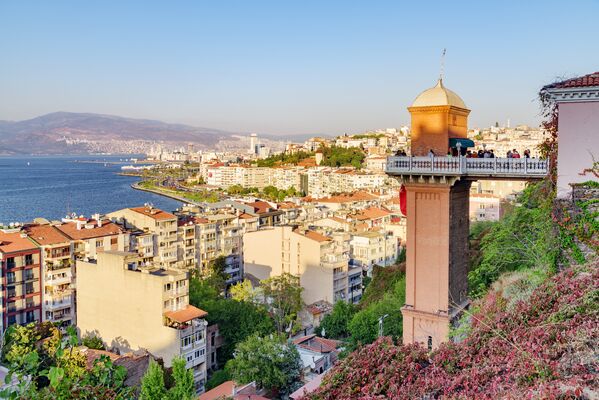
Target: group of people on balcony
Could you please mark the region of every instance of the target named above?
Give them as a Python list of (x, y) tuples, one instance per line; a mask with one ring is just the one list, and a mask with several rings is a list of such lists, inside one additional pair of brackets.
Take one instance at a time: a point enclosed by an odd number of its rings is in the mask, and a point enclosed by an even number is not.
[[(475, 151), (468, 150), (465, 148), (450, 148), (445, 156), (450, 157), (457, 157), (459, 154), (467, 158), (494, 158), (496, 157), (492, 149), (488, 150), (487, 149)], [(507, 158), (530, 158), (530, 150), (526, 149), (521, 156), (517, 149), (507, 151)], [(408, 155), (404, 149), (398, 150), (395, 154), (395, 156), (407, 157)], [(428, 153), (428, 157), (435, 157), (436, 155), (432, 148)]]

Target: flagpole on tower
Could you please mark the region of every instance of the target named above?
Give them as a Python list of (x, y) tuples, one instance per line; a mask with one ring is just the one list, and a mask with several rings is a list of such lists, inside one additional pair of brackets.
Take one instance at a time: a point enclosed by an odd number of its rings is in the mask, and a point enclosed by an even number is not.
[(442, 81), (444, 73), (444, 63), (446, 51), (446, 48), (444, 48), (442, 52), (441, 58), (440, 69), (440, 75), (439, 80)]

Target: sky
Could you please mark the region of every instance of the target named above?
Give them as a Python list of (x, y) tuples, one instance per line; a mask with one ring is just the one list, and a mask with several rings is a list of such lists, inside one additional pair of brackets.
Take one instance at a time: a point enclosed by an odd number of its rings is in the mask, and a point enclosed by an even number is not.
[(558, 78), (568, 78), (599, 71), (599, 0), (561, 1), (542, 0), (494, 1), (308, 1), (133, 1), (54, 1), (0, 0), (0, 120), (23, 120), (55, 111), (90, 112), (159, 120), (233, 131), (273, 134), (343, 134), (410, 124), (407, 108), (419, 93), (435, 84), (440, 72), (441, 51), (446, 47), (444, 84), (460, 95), (471, 110), (469, 127), (485, 127), (496, 123), (539, 124), (538, 89)]

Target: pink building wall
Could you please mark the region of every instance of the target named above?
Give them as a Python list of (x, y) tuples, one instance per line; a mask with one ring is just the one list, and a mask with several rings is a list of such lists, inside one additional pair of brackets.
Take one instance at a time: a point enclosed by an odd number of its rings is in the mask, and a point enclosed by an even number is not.
[(598, 181), (592, 174), (581, 175), (582, 170), (591, 168), (593, 161), (593, 156), (599, 162), (599, 102), (566, 102), (559, 103), (558, 146), (557, 196), (561, 198), (569, 197), (571, 190), (570, 184), (583, 182), (591, 180)]

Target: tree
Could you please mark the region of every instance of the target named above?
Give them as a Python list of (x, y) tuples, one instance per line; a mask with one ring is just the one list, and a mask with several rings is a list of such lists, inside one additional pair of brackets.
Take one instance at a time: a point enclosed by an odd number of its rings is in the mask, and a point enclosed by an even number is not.
[(356, 312), (358, 308), (353, 304), (342, 301), (337, 301), (334, 306), (332, 312), (323, 318), (319, 327), (316, 332), (318, 334), (324, 334), (324, 336), (328, 338), (341, 339), (348, 337), (350, 333), (348, 327), (349, 323)]
[(258, 300), (259, 290), (253, 288), (251, 281), (244, 279), (243, 281), (236, 284), (230, 287), (229, 292), (232, 299), (239, 301), (243, 301), (251, 303), (256, 303)]
[(237, 382), (244, 383), (255, 381), (258, 386), (272, 390), (278, 390), (284, 393), (292, 392), (295, 383), (299, 381), (302, 366), (299, 354), (295, 346), (285, 343), (283, 336), (261, 337), (257, 335), (252, 335), (236, 347), (234, 358), (227, 363), (226, 369)]
[(91, 349), (101, 350), (105, 350), (105, 347), (103, 342), (102, 339), (97, 336), (93, 335), (88, 335), (82, 338), (82, 345), (87, 347)]
[(161, 366), (153, 360), (151, 360), (147, 370), (141, 382), (140, 400), (164, 400), (167, 394), (164, 382), (164, 372)]
[[(350, 347), (355, 348), (360, 345), (371, 343), (375, 341), (378, 335), (378, 330), (379, 318), (385, 315), (389, 315), (384, 319), (383, 326), (383, 335), (398, 338), (402, 337), (402, 321), (401, 308), (405, 303), (405, 276), (403, 276), (394, 283), (392, 287), (385, 292), (382, 298), (371, 302), (363, 309), (355, 314), (352, 318), (348, 326), (350, 334)], [(375, 287), (372, 283), (369, 288)]]
[(231, 380), (231, 376), (229, 374), (225, 369), (221, 369), (214, 372), (210, 378), (207, 381), (205, 386), (207, 391), (212, 389), (227, 381)]
[(226, 256), (220, 256), (215, 259), (209, 263), (208, 267), (204, 274), (205, 275), (204, 279), (208, 284), (216, 289), (220, 293), (225, 291), (227, 284), (227, 280), (231, 277), (225, 270), (227, 266), (226, 260)]
[(223, 298), (209, 282), (200, 278), (197, 273), (190, 278), (189, 294), (190, 304), (209, 312), (206, 318), (209, 324), (218, 324), (220, 333), (223, 338), (223, 344), (218, 355), (219, 361), (224, 363), (231, 358), (236, 345), (254, 333), (264, 335), (274, 332), (273, 322), (265, 308), (260, 305), (247, 302)]
[(195, 396), (193, 371), (186, 369), (186, 363), (184, 359), (177, 357), (172, 361), (172, 373), (175, 384), (169, 391), (169, 397), (173, 400), (192, 400)]
[(294, 328), (299, 322), (299, 312), (302, 308), (303, 304), (301, 296), (303, 289), (300, 285), (299, 277), (286, 273), (278, 276), (274, 276), (265, 280), (261, 281), (260, 286), (264, 294), (265, 304), (268, 308), (273, 319), (278, 333), (284, 333), (291, 334)]

